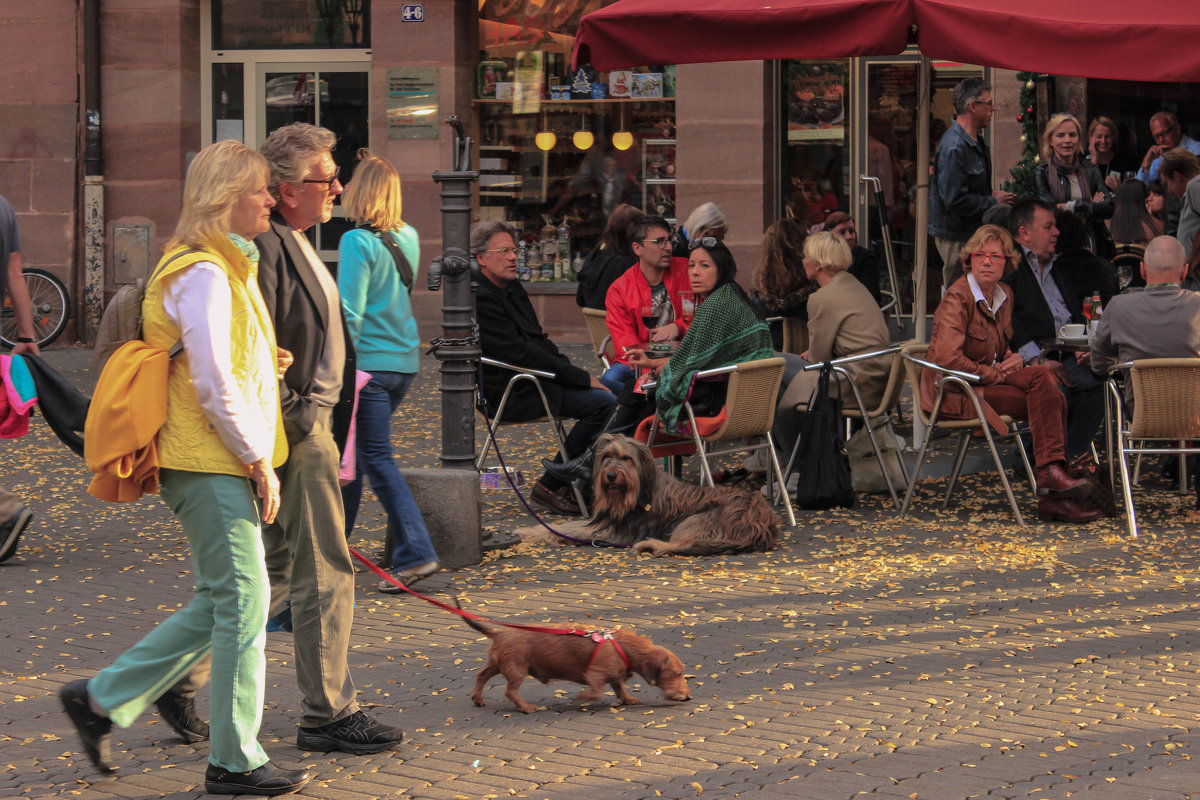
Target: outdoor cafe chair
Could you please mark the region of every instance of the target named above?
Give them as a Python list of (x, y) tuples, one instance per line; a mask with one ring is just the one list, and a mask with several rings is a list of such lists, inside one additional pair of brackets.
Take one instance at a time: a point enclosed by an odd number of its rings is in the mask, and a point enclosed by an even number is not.
[(1131, 538), (1137, 538), (1137, 523), (1132, 491), (1136, 476), (1131, 477), (1128, 461), (1130, 455), (1157, 454), (1173, 454), (1181, 456), (1180, 470), (1181, 488), (1186, 486), (1186, 455), (1200, 455), (1200, 358), (1157, 358), (1136, 360), (1114, 365), (1109, 374), (1124, 372), (1133, 394), (1132, 414), (1127, 416), (1124, 395), (1115, 380), (1107, 381), (1112, 438), (1119, 463), (1128, 530)]
[[(490, 428), (482, 449), (474, 465), (479, 472), (483, 470), (494, 442), (499, 446), (496, 436), (501, 428), (514, 425), (539, 424), (548, 424), (553, 430), (561, 457), (564, 462), (569, 460), (565, 447), (566, 434), (564, 427), (564, 418), (557, 417), (551, 412), (550, 405), (541, 384), (541, 379), (551, 380), (555, 377), (552, 372), (521, 367), (487, 357), (481, 357), (480, 361), (486, 365), (510, 371), (513, 373), (508, 382), (494, 414), (489, 417), (482, 408), (477, 407), (477, 411), (490, 423)], [(522, 382), (530, 382), (535, 386), (544, 414), (538, 418), (516, 421), (508, 421), (504, 419), (504, 413), (510, 393)], [(578, 506), (585, 517), (589, 516), (583, 495), (578, 487), (572, 486)]]
[[(681, 440), (693, 447), (699, 460), (702, 486), (715, 486), (709, 459), (724, 454), (765, 450), (769, 459), (768, 490), (777, 500), (782, 499), (789, 525), (796, 525), (794, 512), (778, 460), (771, 434), (779, 388), (782, 380), (785, 363), (779, 356), (696, 372), (695, 381), (727, 378), (726, 400), (722, 411), (712, 418), (696, 417), (690, 402), (685, 401), (684, 407), (690, 434), (682, 437), (661, 431), (657, 410), (650, 423), (646, 444), (656, 456), (677, 454)], [(711, 445), (734, 441), (738, 443), (719, 449), (712, 449)], [(656, 443), (656, 439), (665, 435), (669, 441)]]
[[(941, 508), (947, 508), (961, 470), (968, 447), (976, 431), (982, 431), (982, 439), (987, 445), (992, 456), (1007, 497), (1019, 525), (1026, 525), (995, 443), (996, 437), (985, 419), (981, 403), (971, 386), (981, 384), (980, 375), (945, 368), (924, 359), (928, 349), (928, 344), (913, 344), (904, 347), (902, 353), (914, 399), (914, 415), (926, 428), (926, 434), (900, 512), (901, 517), (905, 516), (910, 506), (914, 489), (918, 481), (929, 445), (935, 431), (958, 432), (959, 439), (949, 483)], [(943, 419), (939, 417), (944, 394), (950, 385), (962, 391), (974, 406), (975, 417), (967, 419)], [(1036, 478), (1020, 435), (1028, 430), (1028, 426), (1007, 415), (1000, 415), (1010, 431), (1000, 438), (1011, 438), (1015, 440), (1031, 486), (1036, 490)], [(929, 370), (937, 375), (937, 393), (932, 411), (927, 414), (922, 408), (920, 400), (920, 383), (922, 370)]]
[[(895, 344), (886, 348), (857, 354), (814, 364), (804, 367), (804, 371), (818, 370), (828, 364), (838, 376), (845, 379), (843, 385), (849, 386), (857, 402), (853, 408), (843, 404), (842, 413), (849, 429), (849, 420), (860, 419), (863, 423), (895, 506), (900, 508), (900, 500), (888, 470), (877, 436), (884, 431), (894, 439), (895, 435), (891, 419), (891, 412), (899, 403), (905, 380), (902, 354), (905, 344)], [(862, 361), (890, 356), (891, 364), (888, 380), (878, 405), (874, 408), (863, 412), (865, 405), (859, 388), (845, 366)], [(788, 460), (784, 477), (789, 478), (798, 457), (802, 442), (798, 439)], [(909, 477), (904, 462), (900, 459), (901, 471), (905, 481), (904, 490), (908, 488)], [(797, 404), (797, 411), (802, 411), (808, 406), (807, 401)]]
[(585, 308), (582, 310), (591, 342), (594, 355), (605, 370), (609, 369), (616, 357), (615, 350), (606, 322), (606, 310)]

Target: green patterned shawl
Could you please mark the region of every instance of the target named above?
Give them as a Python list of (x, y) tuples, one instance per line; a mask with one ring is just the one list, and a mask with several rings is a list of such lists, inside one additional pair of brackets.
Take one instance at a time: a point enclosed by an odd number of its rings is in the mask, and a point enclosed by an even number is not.
[(772, 341), (768, 326), (758, 318), (736, 289), (727, 284), (712, 292), (697, 308), (692, 325), (658, 377), (656, 403), (663, 426), (668, 431), (677, 432), (686, 427), (686, 417), (683, 413), (683, 404), (690, 392), (695, 372), (773, 356)]

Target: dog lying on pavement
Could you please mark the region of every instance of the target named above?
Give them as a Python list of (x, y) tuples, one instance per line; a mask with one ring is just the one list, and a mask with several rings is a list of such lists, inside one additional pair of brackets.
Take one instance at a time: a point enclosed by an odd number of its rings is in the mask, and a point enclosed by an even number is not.
[(660, 689), (667, 699), (678, 702), (691, 700), (681, 660), (666, 648), (654, 645), (649, 638), (625, 631), (599, 632), (568, 631), (553, 633), (505, 627), (490, 628), (474, 620), (464, 617), (468, 625), (491, 639), (487, 663), (479, 672), (471, 697), (477, 707), (485, 706), (482, 691), (486, 683), (499, 673), (507, 679), (506, 695), (523, 713), (532, 713), (536, 708), (521, 696), (518, 688), (528, 675), (546, 684), (551, 680), (569, 680), (589, 687), (577, 694), (576, 702), (586, 703), (598, 700), (606, 683), (613, 689), (620, 703), (626, 705), (641, 704), (640, 700), (628, 693), (623, 682), (635, 672)]

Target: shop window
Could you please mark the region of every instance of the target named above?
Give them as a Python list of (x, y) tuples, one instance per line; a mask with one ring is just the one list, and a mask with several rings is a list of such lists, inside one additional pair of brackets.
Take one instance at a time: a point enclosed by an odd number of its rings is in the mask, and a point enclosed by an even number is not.
[(592, 0), (547, 3), (534, 0), (484, 0), (479, 15), (480, 58), (477, 65), (476, 94), (480, 172), (480, 218), (505, 220), (522, 232), (527, 260), (522, 276), (537, 280), (572, 280), (572, 266), (599, 241), (608, 215), (621, 202), (675, 221), (675, 67), (655, 65), (600, 73), (585, 65), (572, 72), (568, 63), (580, 16), (607, 4)]
[(367, 48), (371, 47), (370, 0), (212, 0), (212, 41), (215, 49)]
[(846, 183), (849, 167), (851, 120), (848, 106), (850, 83), (850, 59), (831, 60), (795, 60), (782, 62), (782, 93), (783, 149), (782, 158), (784, 215), (798, 218), (809, 224), (819, 223), (834, 210), (849, 210), (850, 188)]

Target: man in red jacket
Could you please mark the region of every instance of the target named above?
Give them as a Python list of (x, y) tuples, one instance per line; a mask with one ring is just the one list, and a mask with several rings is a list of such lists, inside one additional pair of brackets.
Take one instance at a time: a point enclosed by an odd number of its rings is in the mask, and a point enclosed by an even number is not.
[[(614, 393), (618, 393), (624, 384), (634, 379), (634, 370), (625, 359), (625, 351), (650, 342), (680, 340), (691, 322), (683, 318), (680, 293), (690, 291), (687, 258), (673, 258), (669, 224), (661, 217), (643, 216), (636, 219), (631, 226), (632, 250), (639, 260), (611, 285), (606, 296), (606, 320), (617, 358), (600, 380)], [(643, 319), (643, 309), (652, 309), (657, 322), (649, 329)]]

